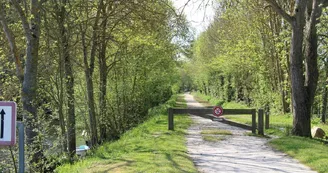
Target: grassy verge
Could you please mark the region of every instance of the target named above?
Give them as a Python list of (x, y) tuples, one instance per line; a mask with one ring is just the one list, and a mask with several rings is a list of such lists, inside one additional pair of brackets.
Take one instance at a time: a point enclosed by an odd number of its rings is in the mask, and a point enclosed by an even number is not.
[(307, 138), (295, 137), (287, 136), (289, 137), (284, 137), (276, 139), (271, 140), (270, 143), (273, 147), (284, 152), (310, 167), (320, 173), (327, 173), (328, 171), (328, 147), (327, 145), (315, 140)]
[[(321, 173), (328, 173), (328, 147), (327, 142), (323, 142), (322, 140), (290, 136), (290, 132), (292, 128), (292, 124), (293, 118), (291, 114), (285, 115), (270, 115), (270, 129), (265, 129), (265, 133), (277, 136), (280, 138), (273, 139), (268, 143), (274, 148), (284, 152), (298, 160), (304, 164)], [(230, 115), (224, 117), (234, 121), (246, 124), (251, 124), (251, 115)], [(313, 118), (311, 122), (312, 122), (312, 127), (317, 126), (323, 129), (327, 134), (328, 130), (328, 124), (322, 124), (318, 118)], [(245, 105), (237, 103), (224, 103), (222, 108), (232, 108), (230, 109), (239, 108), (245, 108)], [(207, 100), (201, 100), (207, 104), (212, 105)], [(198, 99), (202, 99), (201, 97), (197, 97)]]
[[(175, 131), (167, 131), (167, 118), (166, 109), (169, 105), (162, 105), (162, 106), (151, 111), (156, 113), (149, 120), (124, 134), (120, 140), (110, 143), (106, 143), (97, 149), (92, 156), (88, 156), (87, 158), (72, 165), (67, 164), (57, 168), (56, 172), (67, 172), (71, 173), (78, 172), (86, 173), (97, 172), (127, 172), (125, 173), (134, 172), (197, 172), (192, 161), (188, 156), (185, 144), (185, 130), (189, 127), (192, 122), (190, 118), (187, 115), (175, 116)], [(179, 106), (175, 103), (169, 102), (172, 106), (174, 105), (182, 107), (185, 105), (181, 97), (177, 99), (180, 100)]]
[(187, 105), (183, 95), (178, 95), (175, 102), (173, 107), (178, 108), (187, 108)]

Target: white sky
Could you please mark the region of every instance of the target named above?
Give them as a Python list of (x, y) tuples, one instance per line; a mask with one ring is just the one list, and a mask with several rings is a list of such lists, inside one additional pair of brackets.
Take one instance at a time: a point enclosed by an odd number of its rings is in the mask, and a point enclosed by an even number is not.
[[(174, 5), (181, 13), (182, 9), (184, 13), (185, 14), (187, 19), (191, 25), (195, 30), (195, 32), (196, 36), (197, 36), (207, 28), (207, 27), (210, 23), (214, 15), (213, 5), (213, 1), (216, 1), (214, 0), (172, 0)], [(188, 3), (185, 7), (185, 5), (188, 1)]]

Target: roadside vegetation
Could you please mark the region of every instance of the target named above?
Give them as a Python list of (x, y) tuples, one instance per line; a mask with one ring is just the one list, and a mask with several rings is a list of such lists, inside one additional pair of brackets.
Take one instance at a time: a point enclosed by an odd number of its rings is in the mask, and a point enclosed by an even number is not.
[(63, 173), (69, 172), (70, 173), (80, 172), (84, 173), (99, 172), (123, 172), (127, 173), (132, 172), (173, 172), (177, 173), (182, 172), (197, 172), (191, 159), (189, 158), (185, 144), (185, 130), (189, 127), (192, 122), (190, 118), (186, 115), (176, 116), (175, 119), (176, 123), (174, 131), (167, 131), (167, 107), (176, 107), (185, 108), (186, 105), (182, 96), (174, 96), (166, 103), (150, 110), (150, 114), (151, 118), (144, 123), (127, 132), (117, 141), (106, 143), (97, 149), (84, 159), (72, 165), (68, 164), (62, 166), (57, 169), (56, 172)]
[[(25, 123), (26, 137), (26, 161), (28, 165), (25, 172), (52, 172), (59, 165), (67, 162), (74, 163), (76, 159), (76, 147), (87, 144), (90, 148), (95, 149), (101, 144), (119, 139), (124, 133), (142, 123), (148, 118), (147, 113), (149, 109), (164, 103), (174, 94), (178, 93), (180, 89), (179, 82), (180, 78), (179, 73), (180, 64), (177, 60), (180, 54), (188, 49), (187, 43), (192, 37), (185, 16), (181, 15), (170, 0), (159, 1), (147, 0), (128, 1), (112, 0), (76, 0), (72, 1), (64, 0), (54, 0), (50, 1), (40, 0), (0, 0), (0, 101), (15, 101), (17, 105), (17, 119)], [(18, 163), (18, 147), (5, 147), (0, 149), (0, 172), (16, 172), (15, 167)]]
[[(292, 157), (296, 159), (320, 173), (324, 173), (328, 172), (328, 141), (321, 139), (313, 139), (309, 138), (292, 136), (291, 134), (292, 124), (293, 119), (291, 114), (285, 114), (283, 115), (270, 115), (270, 128), (265, 130), (266, 137), (268, 135), (278, 137), (270, 140), (269, 144), (276, 149), (282, 151)], [(208, 96), (203, 95), (199, 93), (192, 93), (196, 95), (196, 100), (207, 106), (214, 105), (211, 103), (217, 103), (220, 101), (218, 99)], [(251, 115), (230, 115), (224, 117), (230, 120), (241, 123), (251, 125)], [(233, 109), (248, 108), (243, 104), (235, 102), (231, 102), (227, 103), (222, 103), (223, 110), (225, 108)], [(320, 118), (316, 117), (312, 117), (312, 127), (316, 126), (322, 128), (327, 134), (328, 130), (328, 125), (320, 123)], [(212, 137), (211, 137), (205, 137), (210, 141), (218, 140)], [(208, 99), (206, 101), (202, 98)], [(211, 100), (210, 104), (208, 100)]]

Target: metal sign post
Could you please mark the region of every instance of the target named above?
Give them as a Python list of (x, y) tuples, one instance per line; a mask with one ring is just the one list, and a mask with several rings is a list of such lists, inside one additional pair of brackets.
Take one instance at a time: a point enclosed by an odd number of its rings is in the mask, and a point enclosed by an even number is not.
[(25, 143), (25, 137), (24, 126), (23, 122), (17, 122), (19, 133), (19, 171), (17, 172), (22, 173), (26, 172), (25, 171), (25, 151), (24, 147)]

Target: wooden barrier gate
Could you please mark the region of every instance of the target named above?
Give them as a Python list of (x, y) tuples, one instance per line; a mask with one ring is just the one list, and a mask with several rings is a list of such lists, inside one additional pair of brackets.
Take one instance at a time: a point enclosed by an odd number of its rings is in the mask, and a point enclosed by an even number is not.
[[(219, 118), (213, 115), (213, 109), (212, 107), (208, 107), (206, 108), (191, 108), (187, 109), (173, 108), (169, 108), (168, 111), (168, 130), (174, 130), (174, 114), (190, 114), (200, 116), (209, 119), (214, 120)], [(258, 112), (258, 128), (256, 128), (256, 110), (254, 109), (224, 109), (222, 115), (234, 115), (247, 114), (251, 114), (252, 116), (252, 124), (251, 129), (253, 134), (256, 134), (256, 129), (258, 129), (258, 134), (260, 135), (264, 135), (264, 128), (263, 126), (264, 124), (263, 109), (259, 109)], [(268, 117), (266, 117), (266, 124), (268, 124)], [(249, 127), (250, 126), (244, 125), (245, 126)]]

